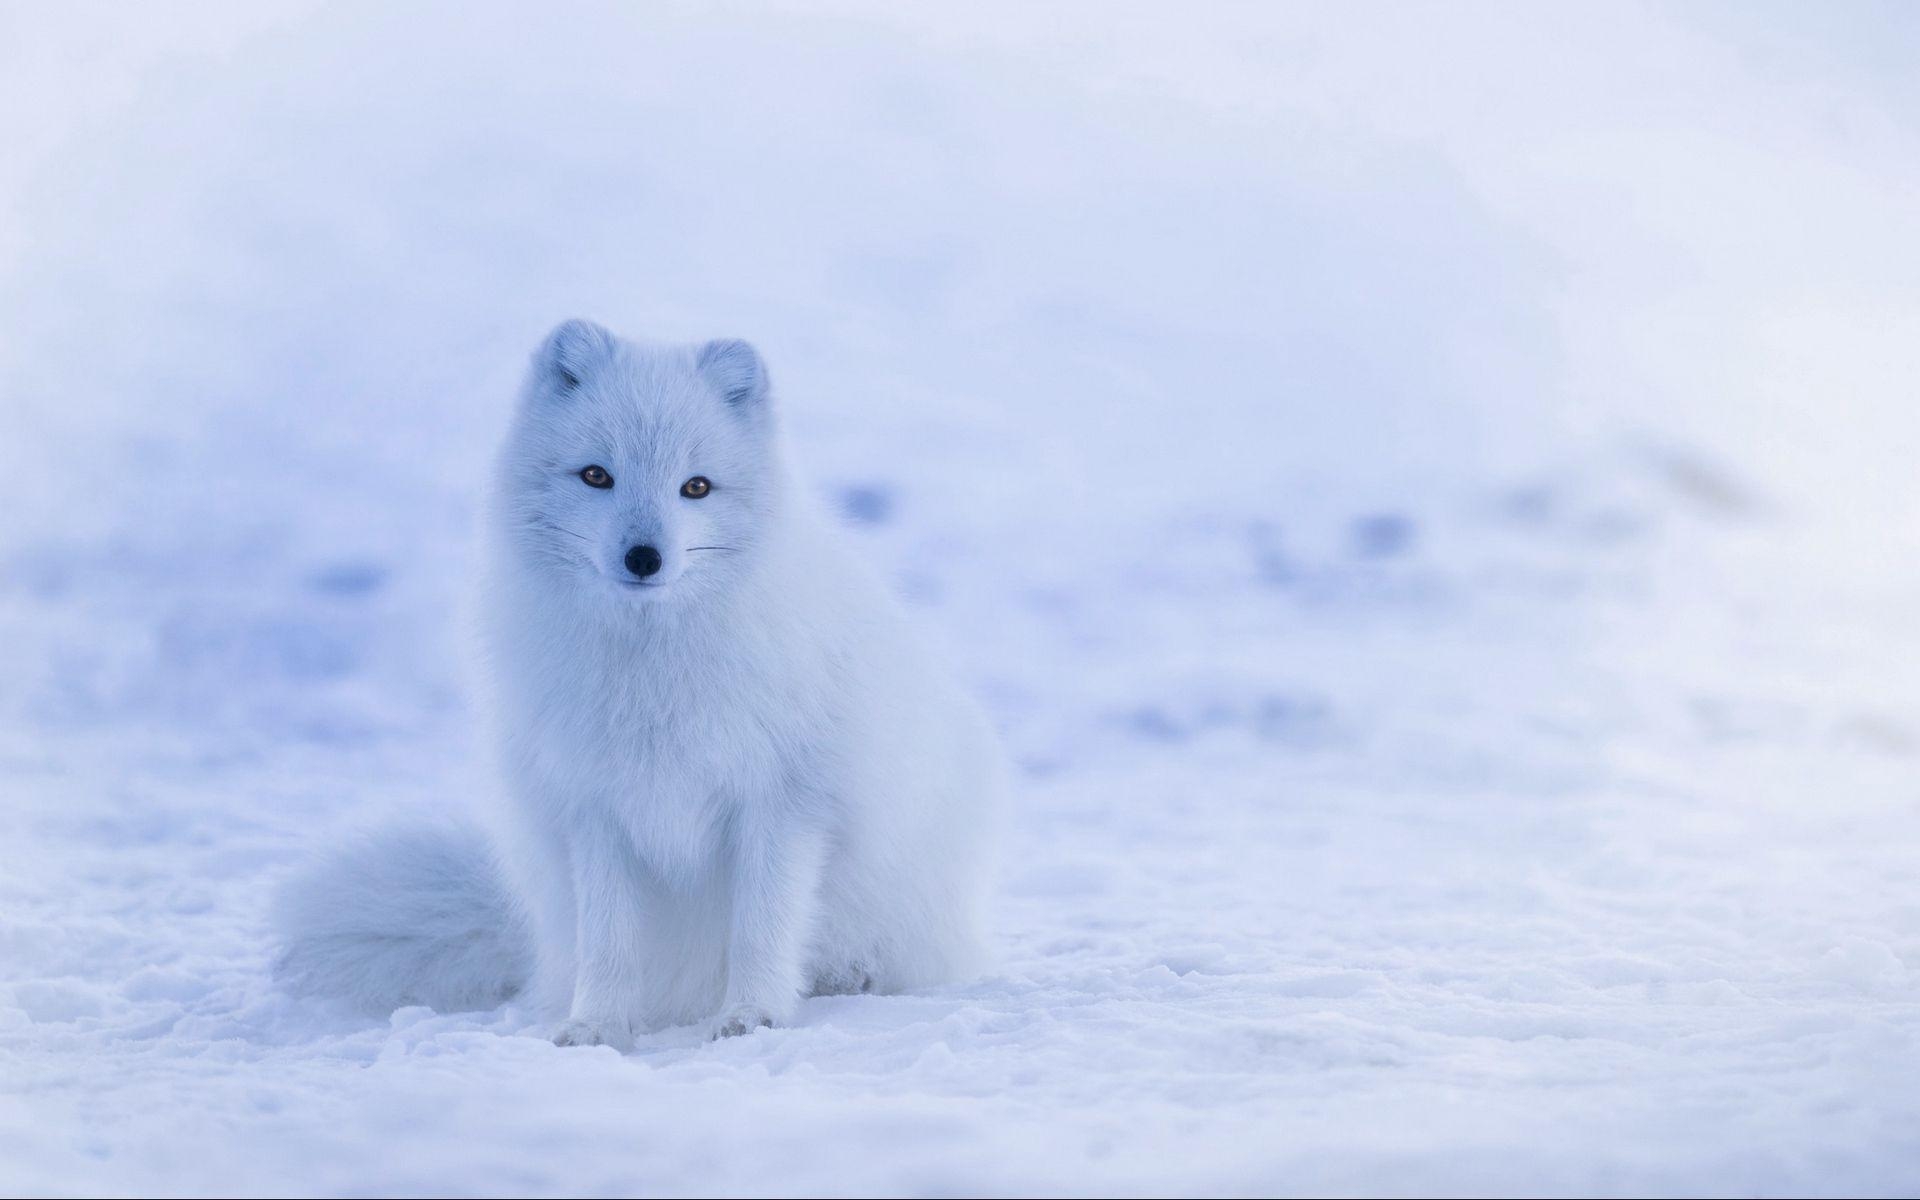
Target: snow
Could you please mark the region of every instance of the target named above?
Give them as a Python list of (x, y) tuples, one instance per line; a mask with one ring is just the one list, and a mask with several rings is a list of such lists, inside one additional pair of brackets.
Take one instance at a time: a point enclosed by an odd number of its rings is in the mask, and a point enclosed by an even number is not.
[[(1920, 630), (1913, 379), (1920, 375), (1919, 19), (1904, 5), (1166, 10), (566, 9), (14, 7), (0, 29), (0, 799), (0, 1190), (10, 1194), (1435, 1193), (1911, 1194), (1920, 1184)], [(715, 1045), (672, 1029), (629, 1054), (550, 1046), (518, 1010), (360, 1020), (276, 992), (264, 915), (276, 881), (330, 838), (391, 813), (458, 810), (482, 787), (460, 632), (477, 489), (526, 352), (568, 314), (659, 337), (751, 336), (771, 361), (799, 459), (991, 707), (1020, 770), (989, 975), (924, 995), (811, 1000), (797, 1025)]]

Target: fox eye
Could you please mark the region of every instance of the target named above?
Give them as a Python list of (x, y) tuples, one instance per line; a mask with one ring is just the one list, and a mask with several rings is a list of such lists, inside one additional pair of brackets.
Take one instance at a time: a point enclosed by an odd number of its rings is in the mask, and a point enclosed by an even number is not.
[(603, 467), (596, 465), (590, 465), (579, 472), (579, 476), (588, 486), (600, 489), (607, 489), (612, 487), (614, 482), (613, 477)]
[(697, 499), (706, 496), (712, 488), (711, 482), (705, 476), (694, 476), (686, 481), (680, 490), (682, 497)]

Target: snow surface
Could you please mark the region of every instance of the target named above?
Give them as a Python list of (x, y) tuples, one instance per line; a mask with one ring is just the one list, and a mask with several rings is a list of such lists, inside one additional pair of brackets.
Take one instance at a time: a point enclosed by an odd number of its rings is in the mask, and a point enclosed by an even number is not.
[[(1920, 10), (1904, 5), (928, 9), (150, 7), (0, 9), (0, 1107), (0, 1190), (9, 1193), (1910, 1193), (1920, 1189), (1920, 535), (1912, 467), (1920, 453)], [(519, 1012), (399, 1014), (371, 1025), (277, 993), (263, 916), (274, 883), (319, 844), (384, 813), (457, 808), (481, 787), (459, 628), (477, 487), (526, 352), (553, 321), (576, 313), (655, 337), (751, 336), (772, 362), (799, 457), (991, 705), (1021, 771), (990, 975), (926, 995), (812, 1000), (796, 1026), (714, 1045), (670, 1030), (630, 1054), (550, 1046)]]

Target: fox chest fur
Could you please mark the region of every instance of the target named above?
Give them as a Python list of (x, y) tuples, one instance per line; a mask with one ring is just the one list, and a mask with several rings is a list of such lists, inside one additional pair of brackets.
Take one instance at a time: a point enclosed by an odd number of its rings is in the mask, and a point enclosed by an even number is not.
[(724, 611), (702, 621), (608, 623), (590, 617), (566, 623), (543, 646), (500, 663), (507, 767), (528, 783), (561, 823), (592, 819), (631, 838), (636, 855), (664, 881), (693, 878), (710, 869), (732, 824), (745, 813), (758, 816), (811, 803), (831, 805), (831, 760), (820, 737), (835, 721), (829, 657), (804, 644), (769, 644), (783, 632), (778, 621), (743, 621)]

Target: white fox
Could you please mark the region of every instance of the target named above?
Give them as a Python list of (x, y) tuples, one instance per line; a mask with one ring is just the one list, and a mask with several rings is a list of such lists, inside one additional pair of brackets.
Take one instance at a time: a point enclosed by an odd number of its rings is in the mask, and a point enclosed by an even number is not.
[(709, 1019), (714, 1037), (790, 1021), (806, 994), (902, 990), (950, 980), (978, 963), (985, 860), (1002, 781), (1000, 753), (985, 723), (914, 638), (903, 616), (787, 472), (761, 356), (736, 339), (690, 347), (637, 345), (583, 320), (559, 325), (538, 351), (498, 464), (489, 511), (481, 627), (494, 737), (506, 786), (491, 832), (400, 830), (342, 849), (282, 893), (280, 978), (297, 990), (333, 994), (375, 1012), (414, 1002), (447, 1009), (490, 1005), (523, 994), (561, 1043), (630, 1046), (635, 1032)]

